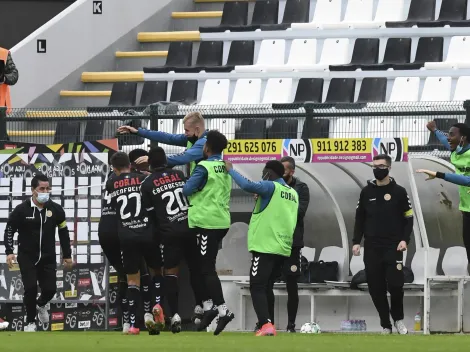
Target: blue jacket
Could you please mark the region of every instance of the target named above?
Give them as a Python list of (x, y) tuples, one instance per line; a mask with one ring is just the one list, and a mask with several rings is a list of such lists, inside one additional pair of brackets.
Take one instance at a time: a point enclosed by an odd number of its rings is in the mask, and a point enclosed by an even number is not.
[[(193, 161), (198, 162), (203, 159), (203, 149), (206, 139), (202, 137), (205, 137), (208, 131), (205, 131), (201, 137), (196, 142), (193, 146), (182, 153), (174, 155), (167, 156), (167, 163), (168, 167), (171, 167), (179, 165), (186, 165)], [(164, 132), (143, 129), (139, 127), (137, 134), (138, 135), (153, 141), (169, 145), (185, 147), (187, 146), (188, 138), (183, 134), (172, 134)]]
[(274, 182), (277, 182), (283, 185), (286, 185), (284, 179), (280, 178), (274, 181), (265, 181), (253, 182), (247, 179), (232, 168), (229, 172), (236, 184), (243, 190), (247, 192), (259, 195), (261, 198), (260, 211), (265, 209), (269, 203), (273, 195), (275, 188)]
[[(194, 169), (190, 177), (186, 182), (183, 188), (183, 193), (185, 196), (189, 196), (197, 192), (202, 190), (205, 186), (207, 182), (208, 173), (206, 168), (202, 166), (197, 165)], [(207, 159), (208, 161), (217, 160), (222, 160), (222, 156), (220, 154), (216, 154), (211, 156)]]
[[(454, 184), (470, 187), (470, 178), (469, 176), (454, 174), (456, 173), (444, 173), (444, 180)], [(435, 134), (438, 139), (443, 146), (448, 150), (450, 150), (450, 146), (448, 142), (447, 137), (442, 131), (438, 130), (436, 130)], [(461, 154), (465, 152), (470, 149), (470, 145), (466, 145), (459, 154)]]

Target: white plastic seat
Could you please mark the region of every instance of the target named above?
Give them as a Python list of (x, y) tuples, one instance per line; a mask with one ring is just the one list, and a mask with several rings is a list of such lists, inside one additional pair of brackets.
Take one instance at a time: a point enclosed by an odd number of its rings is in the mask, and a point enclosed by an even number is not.
[(354, 22), (352, 25), (353, 28), (384, 28), (387, 21), (401, 21), (405, 20), (405, 0), (379, 0), (374, 20), (369, 22), (370, 21), (359, 22), (361, 21)]
[[(424, 267), (425, 252), (424, 248), (417, 248), (412, 261), (411, 266), (412, 271), (414, 275), (414, 279), (413, 284), (423, 285), (425, 284)], [(430, 247), (428, 251), (428, 261), (427, 270), (428, 276), (437, 276), (437, 264), (438, 262), (440, 249)], [(406, 289), (407, 284), (405, 284)]]
[(266, 67), (265, 70), (267, 72), (286, 72), (295, 70), (298, 66), (310, 66), (316, 64), (316, 55), (317, 39), (294, 39), (292, 42), (289, 54), (289, 57), (286, 65), (273, 66), (273, 65)]
[(236, 83), (234, 92), (231, 104), (260, 104), (261, 84), (261, 79), (239, 79)]
[(356, 25), (361, 26), (362, 23), (371, 23), (373, 19), (373, 8), (374, 0), (348, 0), (347, 6), (344, 19), (342, 22), (334, 23), (323, 23), (322, 26), (323, 29), (340, 29), (355, 28)]
[(401, 137), (408, 137), (408, 146), (422, 146), (426, 145), (429, 139), (429, 132), (426, 126), (428, 121), (426, 118), (403, 118), (400, 120), (399, 135)]
[(325, 40), (323, 46), (322, 50), (321, 57), (318, 64), (312, 65), (298, 65), (295, 69), (295, 71), (316, 71), (329, 70), (329, 65), (339, 65), (346, 64), (350, 62), (349, 48), (349, 38), (330, 38)]
[(424, 66), (427, 69), (447, 69), (470, 68), (470, 36), (455, 36), (451, 38), (448, 50), (446, 59), (442, 62), (426, 62)]
[(268, 79), (266, 87), (264, 92), (264, 96), (261, 104), (284, 103), (291, 103), (293, 99), (291, 98), (292, 88), (292, 78), (272, 78)]
[(446, 251), (442, 260), (442, 269), (445, 275), (452, 276), (468, 276), (468, 262), (467, 255), (465, 247), (457, 246), (449, 247)]
[(201, 105), (207, 105), (228, 104), (229, 95), (230, 79), (209, 79), (205, 81), (201, 99), (199, 103)]
[(301, 250), (301, 254), (306, 258), (308, 262), (313, 262), (315, 259), (315, 252), (316, 252), (315, 248), (305, 247), (304, 246)]
[(341, 8), (342, 0), (317, 0), (314, 15), (311, 23), (293, 23), (290, 28), (303, 29), (313, 29), (322, 28), (322, 24), (340, 23), (341, 17)]
[(235, 66), (235, 72), (260, 72), (264, 70), (270, 66), (280, 66), (284, 65), (285, 53), (285, 39), (268, 39), (261, 42), (260, 48), (257, 60), (255, 65), (243, 65)]
[(458, 78), (454, 94), (453, 100), (456, 101), (463, 101), (469, 99), (470, 99), (470, 76), (462, 76)]
[(425, 81), (423, 90), (421, 98), (421, 101), (430, 101), (428, 102), (437, 101), (449, 101), (451, 94), (451, 89), (452, 77), (428, 77)]
[(330, 135), (330, 138), (361, 138), (363, 137), (362, 133), (363, 129), (362, 124), (362, 118), (338, 118), (334, 123), (333, 131)]
[(323, 260), (325, 262), (330, 262), (334, 261), (338, 262), (338, 276), (337, 280), (342, 282), (345, 278), (343, 272), (344, 263), (345, 257), (345, 249), (335, 246), (327, 246), (329, 247), (324, 247), (321, 252), (319, 257), (319, 261)]
[(235, 139), (236, 119), (231, 118), (231, 119), (214, 118), (209, 121), (207, 128), (210, 130), (217, 130), (226, 136), (228, 140), (232, 139)]
[(376, 138), (378, 135), (382, 138), (394, 138), (395, 131), (394, 126), (394, 118), (390, 117), (382, 117), (378, 118), (370, 118), (368, 122), (368, 126), (366, 131), (366, 138)]
[(357, 273), (365, 268), (364, 261), (364, 249), (362, 246), (359, 256), (355, 256), (353, 255), (350, 262), (350, 270), (353, 277), (356, 273)]
[(392, 90), (390, 97), (389, 102), (397, 102), (412, 101), (414, 102), (418, 101), (419, 94), (419, 90), (420, 78), (418, 77), (397, 77), (394, 82)]

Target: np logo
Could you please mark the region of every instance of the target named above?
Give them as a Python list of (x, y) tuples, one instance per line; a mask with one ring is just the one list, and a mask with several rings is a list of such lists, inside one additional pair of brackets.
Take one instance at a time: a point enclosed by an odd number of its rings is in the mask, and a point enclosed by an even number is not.
[(372, 157), (381, 154), (385, 154), (389, 155), (392, 159), (392, 161), (407, 161), (404, 158), (405, 145), (406, 143), (403, 138), (374, 138), (372, 145)]
[(289, 156), (293, 158), (297, 162), (312, 162), (312, 150), (311, 141), (308, 139), (284, 139), (283, 142), (282, 156)]

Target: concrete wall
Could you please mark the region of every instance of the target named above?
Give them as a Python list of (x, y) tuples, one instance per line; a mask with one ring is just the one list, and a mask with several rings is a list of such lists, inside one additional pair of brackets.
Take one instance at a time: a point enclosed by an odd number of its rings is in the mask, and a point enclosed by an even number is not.
[[(73, 90), (84, 89), (79, 77), (83, 71), (114, 71), (116, 67), (115, 50), (137, 50), (141, 47), (137, 41), (137, 33), (141, 31), (163, 31), (168, 29), (171, 21), (170, 13), (175, 10), (184, 11), (192, 8), (192, 2), (188, 0), (103, 0), (102, 14), (93, 14), (93, 0), (79, 0), (17, 45), (11, 50), (21, 75), (18, 83), (12, 90), (12, 102), (14, 107), (51, 107), (59, 105), (59, 90), (64, 89)], [(37, 39), (47, 39), (46, 53), (37, 53)]]

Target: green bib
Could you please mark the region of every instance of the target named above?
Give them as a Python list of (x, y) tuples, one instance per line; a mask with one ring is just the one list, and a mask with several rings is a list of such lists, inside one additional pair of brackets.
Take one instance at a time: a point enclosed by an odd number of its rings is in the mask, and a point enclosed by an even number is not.
[[(189, 164), (189, 175), (191, 175), (193, 171), (197, 164), (197, 162), (195, 161), (191, 161)], [(194, 144), (192, 142), (188, 141), (187, 140), (186, 150), (187, 150), (193, 147)], [(202, 137), (202, 138), (206, 139), (206, 136)]]
[(274, 181), (275, 189), (270, 201), (266, 208), (260, 212), (261, 198), (258, 197), (250, 221), (248, 233), (248, 251), (253, 252), (282, 255), (287, 257), (291, 255), (291, 251), (294, 231), (297, 223), (298, 207), (298, 194), (294, 189), (286, 185), (282, 185)]
[(207, 182), (203, 189), (189, 197), (190, 205), (188, 212), (188, 217), (189, 227), (193, 228), (197, 227), (205, 229), (229, 229), (231, 224), (230, 209), (230, 198), (232, 186), (232, 177), (227, 173), (224, 162), (219, 160), (215, 161), (202, 160), (197, 165), (204, 167), (208, 172)]
[[(455, 152), (451, 152), (451, 162), (454, 166), (456, 170), (456, 174), (461, 175), (470, 176), (470, 150), (468, 150), (460, 155)], [(459, 210), (466, 212), (470, 212), (470, 194), (466, 193), (470, 191), (470, 187), (459, 186), (459, 191), (460, 199)]]

